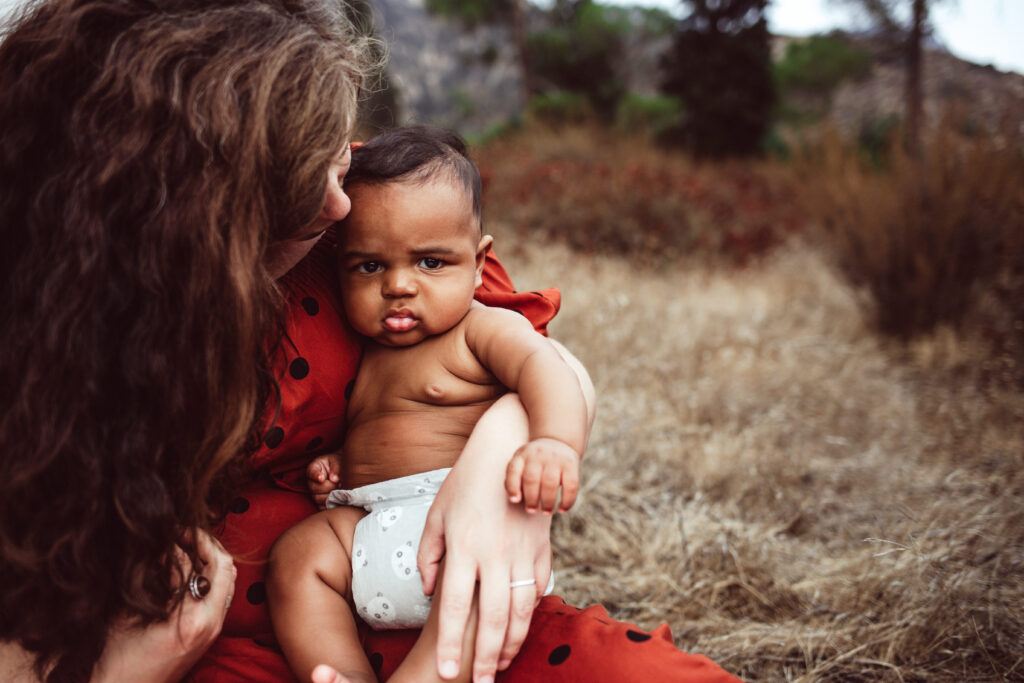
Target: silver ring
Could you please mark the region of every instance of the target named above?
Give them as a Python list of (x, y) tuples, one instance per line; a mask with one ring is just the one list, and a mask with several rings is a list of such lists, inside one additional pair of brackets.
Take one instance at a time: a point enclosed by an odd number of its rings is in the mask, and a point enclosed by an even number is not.
[(194, 574), (189, 580), (188, 585), (189, 591), (193, 598), (197, 600), (201, 600), (209, 593), (211, 586), (209, 579), (199, 574)]
[(531, 578), (523, 580), (513, 581), (510, 584), (510, 588), (513, 589), (519, 587), (531, 586), (536, 584), (535, 578)]

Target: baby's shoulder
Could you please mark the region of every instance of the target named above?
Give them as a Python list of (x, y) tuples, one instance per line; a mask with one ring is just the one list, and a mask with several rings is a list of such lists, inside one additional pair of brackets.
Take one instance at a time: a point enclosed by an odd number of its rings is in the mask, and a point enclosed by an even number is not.
[(459, 325), (463, 334), (493, 331), (503, 331), (518, 330), (533, 331), (533, 326), (522, 312), (512, 309), (488, 306), (475, 300), (470, 309)]

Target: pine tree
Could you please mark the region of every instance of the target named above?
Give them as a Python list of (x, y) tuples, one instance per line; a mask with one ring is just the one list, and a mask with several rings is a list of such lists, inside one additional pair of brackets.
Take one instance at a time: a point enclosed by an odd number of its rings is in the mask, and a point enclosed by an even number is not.
[(685, 0), (692, 13), (677, 23), (671, 47), (661, 61), (664, 71), (663, 91), (680, 99), (683, 108), (682, 120), (665, 134), (665, 141), (686, 146), (698, 155), (719, 157), (751, 155), (759, 152), (763, 138), (770, 128), (776, 98), (771, 65), (770, 35), (767, 28), (766, 11), (769, 0)]

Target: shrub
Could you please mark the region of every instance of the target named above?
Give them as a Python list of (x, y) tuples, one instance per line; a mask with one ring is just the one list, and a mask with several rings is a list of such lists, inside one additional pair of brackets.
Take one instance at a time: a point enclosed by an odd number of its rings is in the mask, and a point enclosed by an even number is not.
[(857, 132), (857, 142), (861, 150), (877, 169), (890, 164), (889, 154), (900, 141), (901, 117), (895, 114), (889, 114), (863, 123)]
[(657, 137), (670, 127), (678, 124), (681, 113), (681, 105), (679, 99), (671, 96), (647, 96), (636, 94), (629, 94), (620, 101), (616, 115), (616, 126), (627, 133), (639, 133), (652, 137)]
[(528, 53), (541, 90), (564, 90), (584, 95), (597, 115), (607, 122), (613, 118), (618, 101), (626, 90), (618, 66), (625, 58), (625, 35), (631, 29), (626, 19), (611, 9), (587, 0), (582, 0), (571, 7), (569, 12), (554, 26), (531, 34), (528, 39)]
[(569, 125), (577, 125), (591, 120), (594, 116), (592, 108), (586, 97), (582, 94), (568, 91), (558, 90), (542, 93), (533, 97), (527, 105), (527, 116), (535, 122), (550, 126), (559, 127)]
[(833, 134), (826, 135), (820, 145), (801, 160), (808, 207), (840, 267), (850, 280), (870, 293), (877, 327), (884, 333), (907, 339), (930, 331), (942, 323), (960, 327), (979, 288), (990, 288), (1009, 271), (1020, 267), (1024, 232), (1024, 161), (1018, 144), (999, 144), (996, 137), (965, 140), (956, 135), (954, 125), (946, 123), (925, 141), (918, 159), (904, 152), (897, 134), (881, 161)]
[(580, 252), (614, 254), (663, 265), (680, 258), (741, 265), (759, 257), (803, 227), (792, 178), (776, 165), (746, 162), (699, 165), (683, 154), (669, 153), (641, 137), (628, 138), (607, 127), (592, 126), (542, 130), (532, 127), (490, 141), (473, 151), (484, 179), (485, 219), (505, 249), (522, 240), (556, 240)]
[(867, 52), (855, 47), (837, 35), (814, 35), (804, 40), (794, 40), (787, 45), (785, 55), (774, 67), (775, 80), (780, 89), (799, 89), (819, 93), (828, 93), (843, 80), (864, 78), (871, 70), (871, 57)]

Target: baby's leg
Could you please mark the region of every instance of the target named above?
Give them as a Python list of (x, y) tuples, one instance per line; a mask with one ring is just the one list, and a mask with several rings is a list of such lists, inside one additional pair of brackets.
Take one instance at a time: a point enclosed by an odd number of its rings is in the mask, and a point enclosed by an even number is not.
[(293, 671), (300, 681), (309, 681), (313, 669), (319, 664), (329, 664), (354, 683), (375, 682), (376, 677), (359, 641), (356, 624), (351, 607), (351, 548), (355, 525), (366, 513), (360, 508), (338, 507), (309, 517), (284, 533), (271, 550), (267, 581), (268, 603), (277, 639)]
[[(438, 624), (443, 584), (444, 567), (443, 562), (438, 573), (439, 577), (428, 618), (419, 637), (409, 653), (389, 679), (389, 683), (418, 683), (422, 682), (437, 683), (445, 681), (438, 676), (436, 651), (438, 635)], [(463, 639), (462, 653), (460, 659), (461, 667), (457, 678), (451, 679), (460, 683), (471, 681), (474, 650), (474, 643), (478, 618), (478, 590), (473, 599), (473, 604)]]

